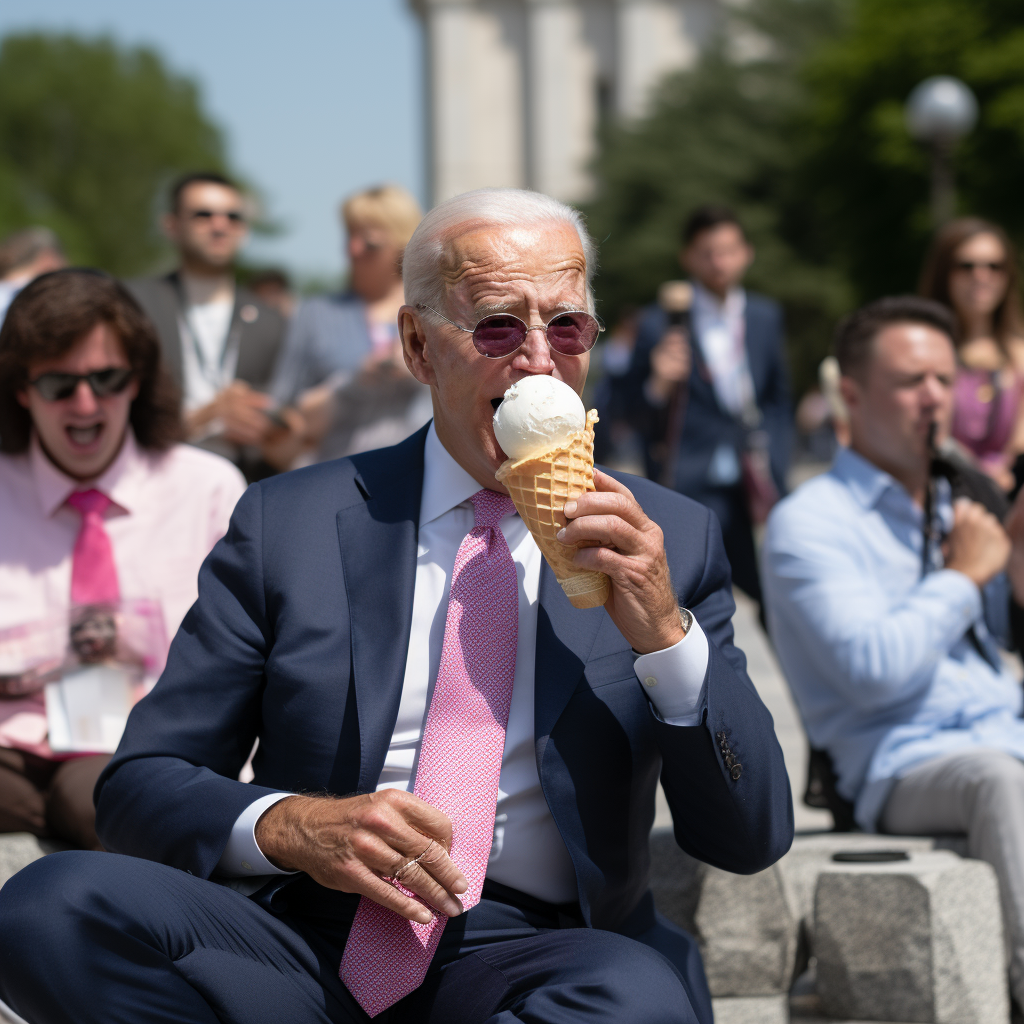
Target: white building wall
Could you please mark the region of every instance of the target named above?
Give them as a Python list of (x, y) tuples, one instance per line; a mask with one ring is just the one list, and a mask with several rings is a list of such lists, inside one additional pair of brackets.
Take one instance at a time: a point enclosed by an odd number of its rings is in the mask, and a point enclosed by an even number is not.
[(588, 167), (594, 153), (597, 126), (602, 116), (640, 117), (648, 108), (653, 89), (666, 73), (692, 65), (705, 42), (721, 23), (722, 0), (410, 0), (425, 26), (429, 152), (428, 167), (432, 203), (479, 186), (531, 187), (571, 202), (586, 198), (590, 190)]

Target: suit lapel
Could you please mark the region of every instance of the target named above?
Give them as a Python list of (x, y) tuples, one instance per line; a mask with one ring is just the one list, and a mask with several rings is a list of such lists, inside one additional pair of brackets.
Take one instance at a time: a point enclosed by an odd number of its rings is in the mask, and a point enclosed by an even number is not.
[(760, 343), (761, 339), (761, 321), (756, 312), (751, 310), (749, 297), (744, 315), (745, 331), (745, 343), (748, 365), (754, 386), (755, 394), (760, 405), (760, 396), (764, 389), (767, 366), (765, 358), (764, 346)]
[(410, 638), (417, 551), (418, 522), (423, 479), (424, 428), (384, 456), (353, 457), (357, 470), (356, 481), (366, 499), (338, 512), (337, 522), (351, 622), (352, 660), (360, 745), (359, 792), (372, 791), (377, 784), (397, 718)]
[(161, 312), (166, 323), (160, 326), (161, 336), (168, 338), (168, 343), (163, 346), (163, 356), (168, 370), (180, 388), (184, 387), (182, 346), (186, 343), (186, 339), (181, 336), (179, 320), (183, 313), (180, 279), (177, 272), (173, 272), (164, 279), (166, 286), (166, 309)]
[(535, 737), (538, 742), (549, 735), (580, 680), (606, 614), (603, 608), (581, 610), (573, 607), (561, 588), (549, 566), (544, 561), (540, 574), (535, 673)]

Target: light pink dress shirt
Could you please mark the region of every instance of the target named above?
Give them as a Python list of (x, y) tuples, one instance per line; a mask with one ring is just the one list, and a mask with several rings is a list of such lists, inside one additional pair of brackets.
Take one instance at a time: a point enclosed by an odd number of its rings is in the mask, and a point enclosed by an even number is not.
[[(25, 455), (0, 455), (0, 629), (51, 619), (69, 611), (72, 553), (82, 517), (64, 502), (74, 489), (95, 487), (113, 500), (105, 515), (105, 527), (112, 544), (122, 600), (145, 598), (160, 601), (167, 640), (171, 639), (197, 595), (197, 574), (203, 560), (227, 528), (231, 513), (246, 486), (243, 477), (229, 461), (208, 452), (180, 444), (161, 454), (140, 449), (130, 429), (118, 457), (96, 481), (77, 482), (60, 471), (46, 456), (35, 437)], [(46, 720), (42, 693), (25, 698), (0, 699), (0, 746), (23, 749), (47, 758), (53, 756), (46, 741)]]

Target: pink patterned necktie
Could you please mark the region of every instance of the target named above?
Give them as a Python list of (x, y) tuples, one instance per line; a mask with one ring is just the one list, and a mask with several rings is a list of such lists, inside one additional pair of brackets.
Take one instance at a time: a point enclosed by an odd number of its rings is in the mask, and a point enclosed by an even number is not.
[[(498, 522), (515, 509), (509, 497), (484, 489), (472, 495), (476, 525), (460, 544), (455, 560), (440, 663), (422, 739), (414, 793), (449, 817), (452, 823), (451, 857), (468, 881), (468, 890), (460, 898), (466, 911), (479, 903), (492, 843), (499, 777), (514, 677), (518, 632), (518, 581), (515, 565)], [(377, 1015), (421, 985), (448, 918), (436, 911), (429, 924), (414, 923), (362, 896), (352, 924), (339, 972), (342, 981), (370, 1017)]]
[(110, 539), (104, 527), (103, 514), (112, 501), (97, 489), (72, 492), (66, 502), (82, 515), (82, 524), (73, 549), (71, 584), (71, 602), (75, 605), (113, 603), (119, 600), (119, 582)]

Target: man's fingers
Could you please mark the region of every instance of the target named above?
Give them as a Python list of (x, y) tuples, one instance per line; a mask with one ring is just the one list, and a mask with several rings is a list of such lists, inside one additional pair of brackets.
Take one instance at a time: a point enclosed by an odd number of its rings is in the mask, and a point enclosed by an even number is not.
[(636, 499), (630, 490), (623, 484), (611, 476), (596, 468), (594, 470), (594, 480), (595, 486), (598, 492), (602, 492), (615, 491), (626, 496), (632, 502), (636, 505)]
[(445, 814), (415, 795), (399, 790), (388, 790), (380, 794), (380, 798), (396, 810), (405, 823), (428, 838), (432, 838), (438, 841), (446, 851), (450, 850), (452, 834), (450, 821)]
[(348, 891), (359, 892), (383, 906), (394, 911), (404, 918), (428, 924), (432, 917), (430, 910), (422, 904), (406, 895), (389, 883), (373, 874), (368, 868), (363, 868)]
[(637, 529), (643, 528), (649, 521), (642, 509), (631, 497), (612, 491), (600, 491), (583, 493), (577, 498), (566, 502), (563, 511), (567, 519), (574, 520), (603, 515), (617, 517)]
[(607, 547), (612, 547), (626, 554), (640, 554), (643, 547), (643, 537), (636, 528), (621, 517), (614, 515), (587, 515), (581, 518), (572, 520), (557, 536), (566, 545), (587, 542)]
[(462, 903), (425, 868), (422, 860), (417, 862), (407, 862), (392, 876), (404, 886), (414, 892), (426, 902), (449, 917), (459, 916), (463, 911)]

